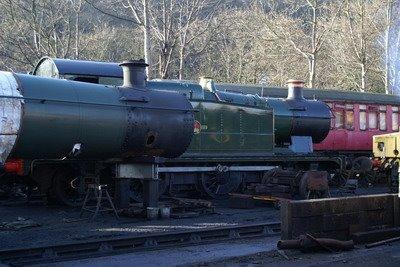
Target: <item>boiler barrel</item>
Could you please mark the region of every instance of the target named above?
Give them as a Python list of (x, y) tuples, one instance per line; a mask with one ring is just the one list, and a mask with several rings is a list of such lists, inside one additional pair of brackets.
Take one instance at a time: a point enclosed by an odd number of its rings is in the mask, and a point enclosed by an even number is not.
[(323, 141), (329, 132), (330, 128), (331, 114), (330, 108), (324, 103), (320, 101), (308, 100), (299, 100), (268, 98), (267, 101), (268, 105), (274, 108), (275, 122), (275, 137), (277, 143), (289, 143), (291, 140), (291, 136), (308, 136), (312, 137), (313, 143), (318, 143)]
[(3, 109), (3, 119), (1, 123), (0, 142), (0, 161), (4, 162), (7, 158), (40, 159), (60, 159), (68, 155), (75, 143), (81, 144), (82, 150), (79, 157), (85, 159), (110, 159), (143, 156), (177, 157), (184, 152), (189, 145), (192, 137), (194, 120), (192, 107), (187, 99), (178, 93), (153, 90), (140, 90), (131, 88), (128, 99), (122, 94), (121, 88), (117, 87), (47, 78), (6, 72), (0, 72), (0, 92)]

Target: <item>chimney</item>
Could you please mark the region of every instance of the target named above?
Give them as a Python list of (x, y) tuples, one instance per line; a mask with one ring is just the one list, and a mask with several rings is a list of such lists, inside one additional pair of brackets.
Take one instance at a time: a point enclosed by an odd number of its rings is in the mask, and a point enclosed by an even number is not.
[(304, 81), (300, 80), (297, 80), (291, 79), (287, 81), (288, 89), (288, 94), (287, 99), (300, 100), (304, 100), (303, 91), (304, 83), (305, 85)]
[(146, 74), (146, 69), (149, 65), (142, 59), (138, 60), (134, 60), (124, 61), (118, 66), (121, 66), (123, 70), (123, 87), (128, 87), (145, 88), (146, 86), (147, 75)]

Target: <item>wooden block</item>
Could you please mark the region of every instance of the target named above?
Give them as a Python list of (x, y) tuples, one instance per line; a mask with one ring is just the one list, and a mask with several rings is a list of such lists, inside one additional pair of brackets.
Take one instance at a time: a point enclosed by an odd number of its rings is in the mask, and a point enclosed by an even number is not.
[(363, 211), (359, 212), (349, 213), (327, 215), (323, 216), (323, 220), (321, 223), (323, 226), (323, 231), (348, 230), (351, 224), (352, 225), (360, 225), (361, 221), (360, 217), (363, 216)]
[[(365, 231), (399, 224), (399, 198), (394, 199), (393, 195), (384, 194), (386, 195), (378, 195), (357, 197), (345, 198), (299, 201), (286, 201), (282, 202), (281, 212), (282, 228), (282, 239), (290, 239), (302, 234), (313, 233), (318, 233), (320, 236), (327, 232), (327, 236), (335, 238), (335, 232), (340, 233), (342, 238), (349, 238), (349, 235), (357, 231)], [(393, 214), (397, 209), (397, 216)]]
[(289, 200), (285, 200), (281, 201), (281, 239), (286, 240), (292, 239), (292, 208), (291, 201)]
[(345, 213), (357, 211), (364, 210), (364, 211), (371, 210), (383, 209), (393, 205), (392, 196), (387, 194), (385, 195), (361, 196), (354, 197), (338, 198), (327, 199), (305, 200), (296, 201), (292, 203), (293, 217), (305, 217), (321, 215), (326, 214)]
[(296, 231), (296, 233), (304, 234), (312, 232), (320, 232), (324, 230), (323, 227), (323, 216), (313, 216), (315, 217), (299, 218), (292, 218), (292, 231)]

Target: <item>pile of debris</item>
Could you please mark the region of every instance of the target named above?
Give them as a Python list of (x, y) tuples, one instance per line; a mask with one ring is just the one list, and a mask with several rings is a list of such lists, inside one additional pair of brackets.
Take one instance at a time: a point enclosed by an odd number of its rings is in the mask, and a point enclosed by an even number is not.
[(8, 222), (0, 222), (0, 231), (15, 231), (26, 228), (38, 227), (42, 225), (33, 221), (33, 220), (20, 217), (18, 217), (16, 221)]
[[(164, 219), (169, 218), (186, 218), (197, 217), (201, 215), (211, 214), (215, 212), (215, 208), (212, 202), (207, 200), (199, 199), (193, 199), (172, 197), (166, 201), (160, 203), (159, 207), (151, 208), (144, 208), (141, 203), (130, 205), (129, 208), (119, 211), (120, 215), (128, 217), (143, 218), (153, 219), (156, 217)], [(148, 218), (150, 214), (154, 218)], [(149, 209), (152, 211), (149, 214)]]
[(251, 195), (259, 195), (268, 196), (286, 199), (291, 199), (297, 197), (301, 199), (322, 198), (329, 196), (329, 190), (328, 173), (325, 171), (311, 170), (307, 171), (295, 170), (287, 170), (280, 168), (274, 168), (264, 174), (263, 178), (260, 183), (251, 183), (246, 189), (245, 193)]

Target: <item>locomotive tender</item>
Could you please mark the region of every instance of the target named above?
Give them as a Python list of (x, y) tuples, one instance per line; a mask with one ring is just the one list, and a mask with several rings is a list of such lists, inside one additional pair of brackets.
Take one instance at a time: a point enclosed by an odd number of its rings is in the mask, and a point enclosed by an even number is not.
[[(23, 75), (16, 75), (31, 94), (23, 95), (23, 102), (37, 101), (32, 106), (32, 119), (25, 123), (30, 127), (22, 127), (23, 138), (18, 138), (15, 147), (8, 158), (8, 167), (19, 161), (30, 167), (24, 171), (8, 169), (35, 180), (43, 193), (55, 194), (66, 204), (74, 203), (71, 199), (79, 195), (78, 189), (68, 187), (79, 178), (84, 180), (91, 172), (101, 176), (97, 170), (100, 161), (108, 179), (113, 176), (113, 165), (103, 162), (107, 155), (115, 155), (124, 158), (143, 154), (171, 158), (179, 155), (190, 144), (184, 153), (178, 158), (165, 160), (158, 169), (160, 177), (159, 192), (175, 195), (196, 190), (213, 197), (223, 196), (253, 182), (258, 182), (268, 177), (272, 169), (281, 168), (281, 176), (308, 171), (311, 167), (321, 170), (340, 170), (342, 162), (340, 158), (323, 156), (312, 152), (312, 144), (323, 141), (330, 129), (331, 111), (325, 103), (314, 100), (305, 100), (301, 81), (289, 80), (288, 98), (269, 98), (217, 90), (212, 80), (204, 78), (199, 83), (180, 81), (143, 81), (143, 66), (137, 66), (141, 71), (126, 73), (137, 78), (133, 85), (141, 84), (136, 90), (124, 90), (132, 86), (124, 80), (124, 86), (117, 86), (121, 76), (121, 69), (116, 64), (95, 62), (67, 60), (52, 60), (45, 57), (34, 71), (33, 75), (71, 79), (84, 82), (72, 82), (54, 79), (44, 79)], [(135, 200), (142, 200), (141, 181), (134, 180), (126, 192)], [(61, 152), (68, 153), (77, 143), (82, 146), (80, 157), (60, 161)], [(299, 186), (302, 175), (286, 179), (286, 187)], [(89, 82), (100, 83), (101, 79), (106, 83), (115, 85), (94, 85)], [(56, 132), (40, 133), (45, 129), (52, 129)], [(79, 111), (72, 107), (74, 103), (79, 103)], [(194, 121), (190, 111), (196, 110)], [(153, 125), (158, 131), (153, 130), (146, 125)], [(64, 139), (66, 131), (71, 137)], [(190, 142), (189, 132), (194, 135)], [(148, 141), (157, 140), (156, 145)], [(183, 100), (190, 101), (189, 107)], [(49, 110), (55, 113), (46, 114)], [(124, 148), (127, 142), (129, 149)], [(35, 146), (40, 146), (36, 152)]]

